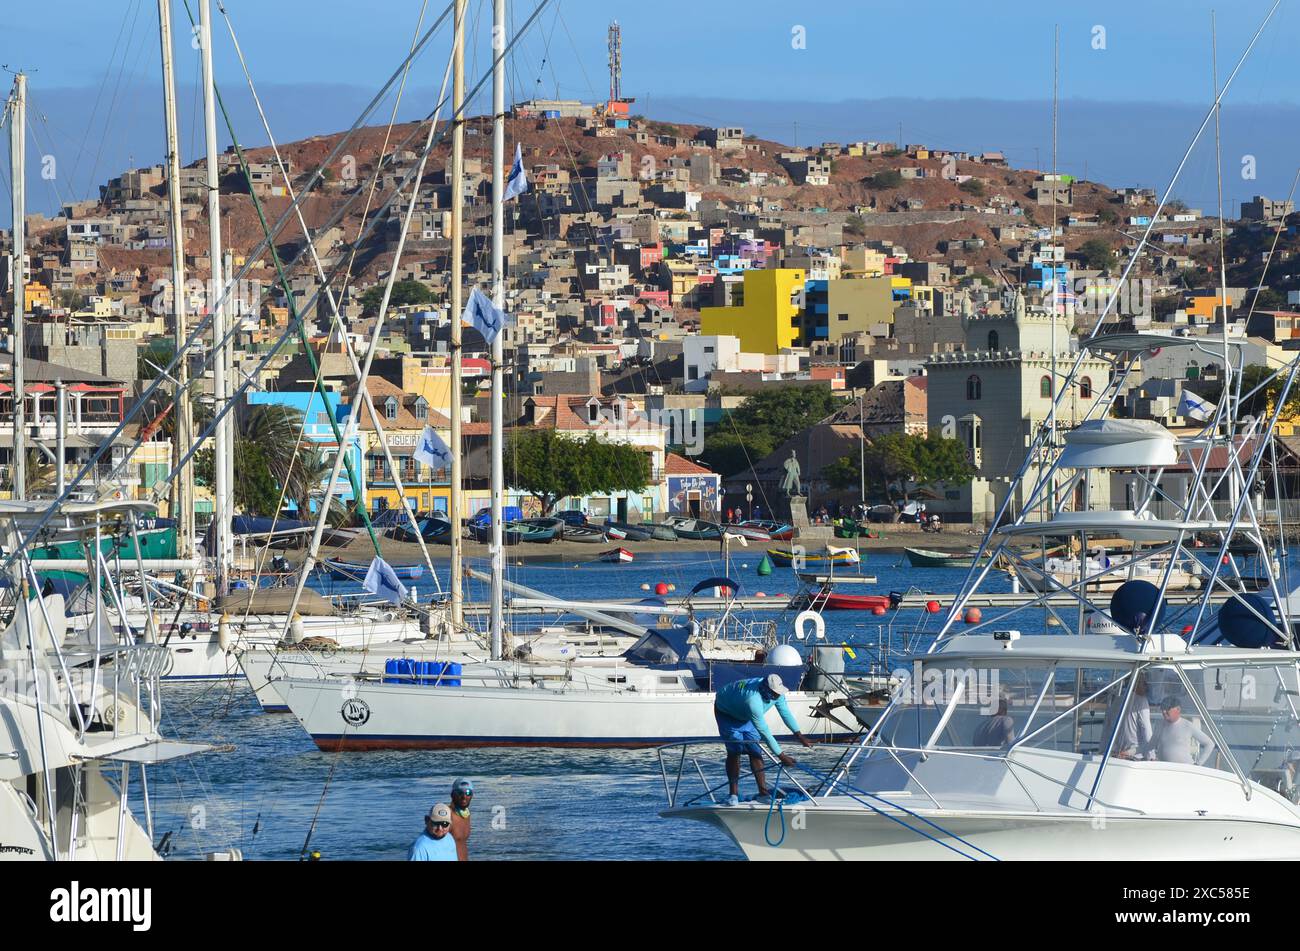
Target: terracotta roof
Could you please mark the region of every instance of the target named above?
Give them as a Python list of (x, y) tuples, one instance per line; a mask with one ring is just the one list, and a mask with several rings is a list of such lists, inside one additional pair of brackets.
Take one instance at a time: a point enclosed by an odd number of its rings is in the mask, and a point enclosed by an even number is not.
[[(426, 424), (440, 430), (447, 430), (450, 426), (450, 420), (432, 408), (428, 408), (428, 419), (422, 420), (415, 415), (415, 405), (418, 395), (408, 393), (384, 378), (371, 376), (367, 378), (367, 388), (377, 411), (382, 412), (386, 401), (391, 397), (398, 401), (396, 419), (383, 419), (383, 429), (388, 430), (403, 430), (422, 429)], [(376, 430), (368, 409), (358, 397), (357, 389), (354, 385), (348, 395), (353, 406), (360, 404), (359, 429)]]
[(665, 472), (669, 475), (712, 475), (713, 471), (690, 460), (678, 454), (669, 452), (665, 458)]

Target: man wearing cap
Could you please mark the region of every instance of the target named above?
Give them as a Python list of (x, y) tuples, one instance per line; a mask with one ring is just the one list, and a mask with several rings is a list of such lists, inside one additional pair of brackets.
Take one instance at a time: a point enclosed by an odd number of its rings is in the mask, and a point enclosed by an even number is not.
[(451, 820), (450, 835), (455, 843), (458, 859), (462, 861), (468, 861), (468, 839), (471, 833), (470, 805), (473, 795), (472, 782), (464, 777), (454, 781), (451, 791)]
[[(1214, 753), (1216, 746), (1213, 740), (1191, 721), (1181, 716), (1181, 702), (1175, 695), (1162, 700), (1161, 706), (1164, 724), (1154, 743), (1156, 756), (1160, 761), (1204, 766)], [(1193, 742), (1200, 753), (1194, 758), (1192, 750)]]
[(757, 741), (761, 739), (784, 766), (795, 766), (795, 759), (783, 751), (768, 727), (766, 720), (767, 711), (775, 706), (783, 722), (804, 747), (813, 745), (801, 732), (798, 723), (784, 699), (788, 689), (778, 675), (774, 673), (767, 676), (738, 680), (718, 690), (715, 700), (715, 718), (726, 749), (726, 770), (729, 782), (729, 805), (737, 805), (738, 800), (741, 753), (746, 753), (758, 787), (758, 802), (768, 798), (761, 751)]
[(450, 834), (452, 811), (446, 804), (439, 803), (433, 806), (425, 818), (425, 830), (410, 847), (408, 854), (408, 861), (458, 861), (458, 855), (456, 845)]

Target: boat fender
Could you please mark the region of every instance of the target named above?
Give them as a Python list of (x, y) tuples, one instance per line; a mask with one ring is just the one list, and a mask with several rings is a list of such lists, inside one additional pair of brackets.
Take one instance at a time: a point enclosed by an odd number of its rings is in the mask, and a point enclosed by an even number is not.
[(803, 610), (795, 619), (794, 623), (796, 636), (800, 641), (808, 638), (808, 628), (811, 624), (813, 638), (820, 640), (825, 638), (825, 622), (823, 617), (817, 612), (810, 610)]
[(229, 614), (223, 613), (218, 624), (218, 646), (223, 653), (229, 653), (233, 645), (233, 640), (231, 632)]
[(302, 642), (305, 637), (305, 631), (303, 622), (300, 616), (296, 612), (290, 624), (289, 633), (289, 639), (290, 643), (297, 644)]

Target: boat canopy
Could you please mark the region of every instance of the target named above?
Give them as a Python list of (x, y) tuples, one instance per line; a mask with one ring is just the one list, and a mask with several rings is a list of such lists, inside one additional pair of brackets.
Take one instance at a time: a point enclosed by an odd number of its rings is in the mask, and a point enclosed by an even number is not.
[(1220, 521), (1168, 519), (1157, 519), (1149, 512), (1091, 510), (1078, 512), (1059, 512), (1052, 519), (1005, 525), (997, 530), (1005, 536), (1068, 536), (1084, 532), (1096, 536), (1116, 535), (1134, 541), (1170, 541), (1181, 535), (1185, 537), (1200, 532), (1223, 532), (1229, 529), (1229, 522)]
[(687, 666), (700, 675), (707, 673), (707, 665), (696, 644), (690, 640), (694, 630), (687, 625), (662, 628), (651, 628), (621, 655), (627, 662), (648, 666)]
[(1092, 468), (1153, 468), (1174, 465), (1179, 460), (1176, 440), (1172, 433), (1159, 423), (1151, 420), (1106, 418), (1085, 421), (1065, 435), (1065, 447), (1061, 454), (1059, 462), (1062, 467), (1077, 469)]

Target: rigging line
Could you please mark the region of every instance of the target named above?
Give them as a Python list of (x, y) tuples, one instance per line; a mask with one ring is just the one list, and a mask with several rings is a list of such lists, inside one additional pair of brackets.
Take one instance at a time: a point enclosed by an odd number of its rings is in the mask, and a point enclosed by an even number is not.
[[(352, 271), (360, 244), (360, 232), (364, 225), (383, 169), (385, 156), (403, 96), (411, 65), (409, 62), (403, 72), (401, 81), (397, 90), (382, 144), (376, 156), (374, 168), (361, 217), (358, 223), (358, 236), (354, 239), (338, 296), (338, 300), (345, 300), (352, 280)], [(417, 38), (426, 13), (427, 0), (423, 0), (415, 31)], [(227, 15), (226, 20), (233, 37), (233, 28)], [(413, 37), (412, 48), (415, 42)]]
[[(70, 182), (74, 182), (77, 170), (85, 150), (91, 129), (95, 122), (101, 102), (111, 74), (123, 36), (126, 35), (127, 22), (131, 17), (131, 9), (128, 5), (125, 11), (106, 66), (103, 77), (100, 82), (90, 116), (83, 131), (81, 143), (77, 150), (75, 159), (69, 177)], [(137, 13), (139, 4), (143, 0), (135, 0)]]
[[(108, 129), (117, 106), (118, 99), (127, 70), (127, 64), (136, 34), (136, 28), (144, 0), (136, 0), (135, 10), (128, 30), (126, 43), (122, 50), (122, 57), (107, 108), (104, 114), (104, 124), (97, 137), (98, 143), (93, 161), (88, 172), (86, 194), (91, 194), (95, 186), (95, 180), (105, 143), (108, 139)], [(87, 124), (86, 136), (94, 134), (94, 114)], [(135, 56), (137, 64), (146, 41), (142, 40), (140, 49)], [(105, 77), (112, 68), (111, 60)]]
[[(354, 373), (360, 376), (360, 370), (350, 337), (339, 313), (337, 303), (329, 284), (306, 222), (299, 206), (298, 219), (317, 277), (330, 305), (334, 323), (332, 330), (336, 327)], [(296, 198), (291, 179), (274, 138), (243, 54), (230, 22), (227, 18), (232, 40), (251, 93), (281, 173), (285, 180), (288, 195), (291, 200)], [(358, 392), (365, 407), (368, 411), (384, 451), (385, 458), (394, 474), (394, 479), (400, 494), (405, 498), (405, 491), (396, 472), (391, 451), (368, 389), (359, 388)], [(419, 543), (427, 565), (434, 580), (437, 591), (441, 592), (441, 585), (423, 537), (413, 513), (408, 509), (407, 514)], [(354, 478), (352, 483), (354, 506), (362, 506), (363, 500), (359, 485)], [(347, 451), (336, 423), (331, 422), (339, 452)], [(368, 511), (362, 511), (360, 515), (370, 531), (376, 546), (376, 554), (381, 553), (370, 523)], [(451, 68), (450, 61), (444, 75), (443, 84), (439, 94), (440, 101), (444, 98)], [(323, 380), (318, 366), (316, 385), (322, 392), (322, 401), (326, 399), (323, 389)], [(310, 344), (304, 341), (304, 346), (310, 348)], [(353, 473), (350, 465), (349, 474)], [(356, 411), (362, 411), (359, 406)], [(419, 28), (417, 24), (416, 36)]]

